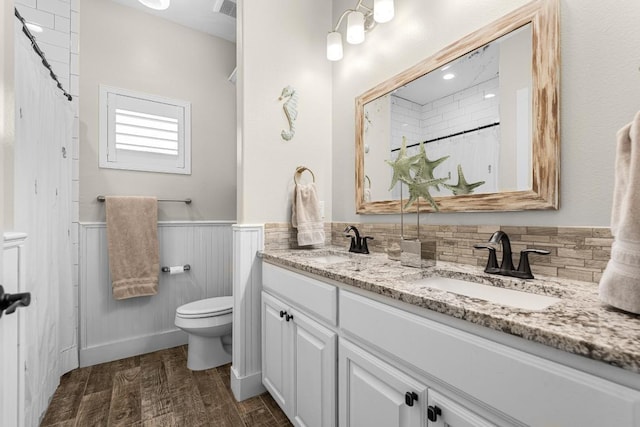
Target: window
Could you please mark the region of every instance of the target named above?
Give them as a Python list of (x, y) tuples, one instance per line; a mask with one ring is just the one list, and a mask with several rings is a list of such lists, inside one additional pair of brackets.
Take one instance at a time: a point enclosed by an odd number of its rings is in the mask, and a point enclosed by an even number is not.
[(100, 167), (144, 171), (184, 174), (191, 174), (190, 137), (190, 103), (101, 85), (100, 90)]

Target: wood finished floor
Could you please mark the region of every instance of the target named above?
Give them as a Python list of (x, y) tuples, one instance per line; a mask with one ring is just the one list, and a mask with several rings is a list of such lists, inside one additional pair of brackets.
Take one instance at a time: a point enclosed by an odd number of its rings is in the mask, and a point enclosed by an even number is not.
[(230, 389), (230, 365), (203, 371), (191, 371), (186, 366), (186, 347), (183, 346), (75, 370), (64, 375), (40, 426), (70, 427), (101, 426), (172, 426), (182, 427), (213, 426), (219, 427), (288, 426), (292, 425), (268, 393), (240, 402), (236, 402)]

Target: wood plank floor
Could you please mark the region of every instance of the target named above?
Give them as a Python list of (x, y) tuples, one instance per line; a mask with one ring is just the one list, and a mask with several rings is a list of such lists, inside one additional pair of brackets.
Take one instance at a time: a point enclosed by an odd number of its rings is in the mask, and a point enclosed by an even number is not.
[(199, 426), (234, 427), (272, 426), (276, 427), (292, 425), (268, 393), (240, 402), (236, 402), (230, 389), (230, 365), (203, 371), (191, 371), (186, 366), (186, 345), (148, 354), (74, 370), (64, 375), (40, 426), (70, 427), (101, 426), (160, 426), (195, 427)]

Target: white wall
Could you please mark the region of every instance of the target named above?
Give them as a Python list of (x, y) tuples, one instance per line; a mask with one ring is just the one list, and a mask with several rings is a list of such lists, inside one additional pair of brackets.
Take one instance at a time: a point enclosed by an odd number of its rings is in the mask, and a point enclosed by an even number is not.
[[(239, 91), (238, 134), (238, 223), (286, 222), (290, 220), (290, 198), (295, 168), (301, 164), (314, 171), (320, 199), (326, 202), (326, 221), (331, 221), (331, 64), (325, 59), (326, 35), (331, 26), (330, 2), (310, 0), (245, 1), (238, 36), (238, 87)], [(295, 137), (289, 141), (284, 141), (279, 134), (288, 127), (279, 97), (283, 88), (288, 85), (296, 89), (299, 96)]]
[[(159, 220), (233, 220), (236, 216), (236, 136), (236, 87), (227, 80), (235, 65), (235, 44), (107, 0), (83, 0), (80, 26), (82, 31), (80, 66), (81, 71), (80, 86), (82, 97), (80, 105), (81, 120), (80, 217), (83, 221), (104, 221), (104, 205), (96, 201), (96, 195), (149, 195), (161, 198), (192, 198), (193, 204), (167, 203), (159, 205)], [(108, 85), (191, 102), (192, 132), (192, 175), (183, 175), (128, 171), (98, 168), (99, 102), (99, 84)]]
[[(614, 8), (605, 2), (593, 0), (560, 0), (561, 80), (561, 144), (560, 209), (556, 211), (537, 211), (506, 213), (453, 213), (428, 215), (425, 222), (433, 224), (472, 224), (592, 226), (608, 226), (610, 220), (616, 131), (630, 121), (639, 107), (640, 91), (637, 57), (634, 53), (640, 44), (640, 33), (637, 29), (637, 18), (640, 14), (640, 2), (633, 0), (619, 0)], [(368, 35), (364, 44), (356, 46), (345, 45), (344, 59), (333, 66), (333, 220), (349, 222), (398, 222), (397, 215), (356, 215), (354, 182), (354, 99), (366, 90), (404, 70), (456, 40), (526, 3), (526, 1), (489, 0), (481, 2), (471, 2), (460, 0), (406, 0), (396, 2), (396, 17), (389, 23), (380, 25)], [(346, 8), (353, 7), (352, 0), (333, 0), (334, 19)]]

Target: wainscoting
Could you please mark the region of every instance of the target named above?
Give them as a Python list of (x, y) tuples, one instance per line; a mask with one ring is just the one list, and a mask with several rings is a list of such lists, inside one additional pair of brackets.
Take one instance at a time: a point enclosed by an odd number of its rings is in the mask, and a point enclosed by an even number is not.
[(159, 222), (158, 227), (161, 266), (175, 266), (189, 264), (192, 270), (183, 274), (171, 275), (161, 272), (158, 295), (118, 301), (112, 298), (107, 248), (106, 227), (105, 223), (80, 223), (80, 366), (83, 367), (181, 345), (187, 342), (188, 335), (174, 326), (175, 311), (178, 306), (199, 299), (219, 296), (232, 295), (232, 222)]

